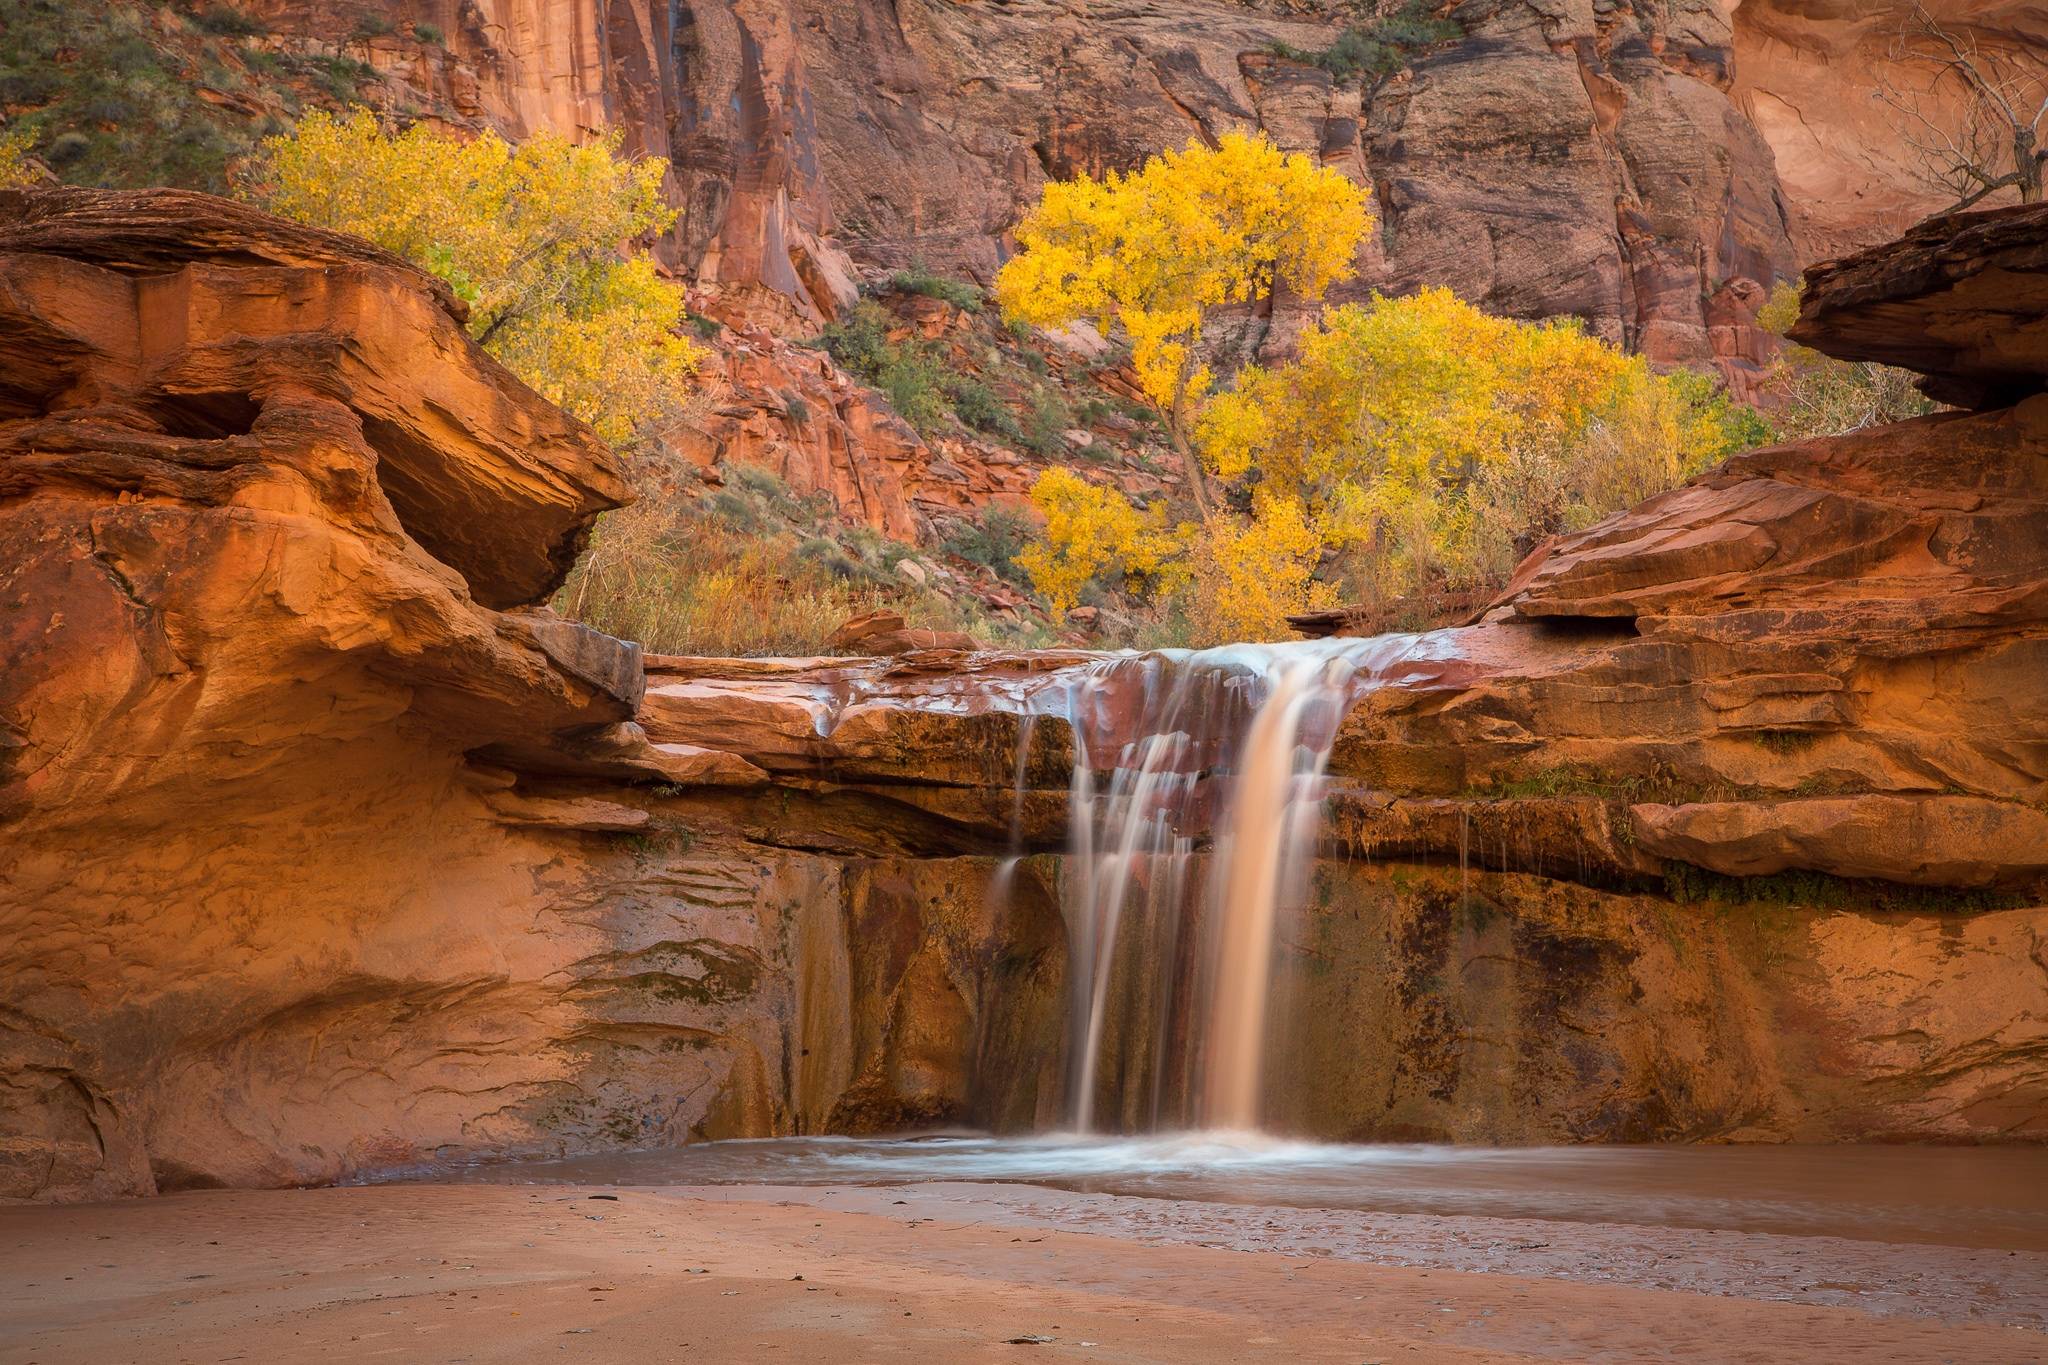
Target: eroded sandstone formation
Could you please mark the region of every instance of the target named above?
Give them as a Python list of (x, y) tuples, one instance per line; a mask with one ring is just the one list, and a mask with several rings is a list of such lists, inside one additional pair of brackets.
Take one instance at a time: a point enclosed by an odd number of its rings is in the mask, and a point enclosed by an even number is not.
[[(761, 464), (891, 538), (928, 540), (932, 521), (1020, 494), (1034, 471), (921, 440), (828, 364), (787, 345), (845, 310), (860, 282), (915, 263), (987, 282), (1011, 248), (1007, 234), (1048, 178), (1131, 167), (1159, 150), (1249, 126), (1371, 187), (1381, 225), (1337, 299), (1439, 284), (1494, 312), (1523, 317), (1572, 316), (1664, 364), (1713, 365), (1739, 398), (1757, 399), (1778, 344), (1755, 320), (1772, 286), (1818, 256), (1888, 237), (1945, 201), (1914, 179), (1903, 115), (1870, 98), (1877, 77), (1902, 78), (1890, 52), (1907, 7), (1898, 0), (1510, 4), (1483, 0), (1425, 7), (1463, 35), (1419, 51), (1399, 74), (1335, 76), (1313, 64), (1361, 15), (1339, 0), (1200, 0), (1139, 4), (1003, 0), (397, 0), (344, 8), (298, 0), (234, 0), (263, 26), (262, 47), (373, 68), (362, 94), (380, 109), (469, 129), (621, 136), (629, 151), (668, 157), (678, 222), (659, 254), (697, 285), (697, 305), (743, 333), (717, 359), (716, 408), (680, 442), (714, 481), (724, 464)], [(1934, 16), (1990, 50), (2040, 45), (2040, 18), (2021, 7), (1937, 0)], [(1231, 357), (1282, 357), (1311, 310), (1283, 296), (1261, 315), (1216, 327)]]
[[(1059, 896), (1074, 745), (1055, 698), (1089, 656), (922, 650), (883, 660), (656, 659), (536, 609), (620, 481), (606, 451), (473, 348), (446, 293), (395, 260), (195, 195), (0, 195), (0, 639), (0, 1193), (50, 1198), (317, 1181), (430, 1161), (958, 1121), (1030, 1129), (1061, 1114), (1065, 947)], [(1479, 624), (1436, 637), (1354, 707), (1332, 756), (1334, 787), (1308, 914), (1281, 954), (1291, 1031), (1274, 1079), (1281, 1125), (1320, 1136), (1496, 1140), (2040, 1140), (2048, 1136), (2048, 866), (2048, 396), (2015, 376), (2031, 323), (2015, 306), (1940, 371), (2010, 403), (1754, 453), (1535, 555)], [(2048, 212), (1971, 215), (1818, 273), (1802, 335), (1829, 350), (1879, 346), (1899, 319), (1958, 318), (1975, 270), (2018, 276)], [(1121, 1024), (1104, 1083), (1138, 1094), (1148, 1046)]]
[[(1936, 127), (1953, 133), (1962, 127), (1963, 86), (1952, 76), (1937, 80), (1933, 67), (1901, 59), (1901, 32), (1916, 10), (1915, 0), (1741, 0), (1732, 6), (1734, 101), (1768, 142), (1807, 261), (1882, 242), (1955, 201), (1921, 174), (1925, 156), (1911, 144), (1938, 145), (1935, 132), (1875, 96), (1881, 80), (1910, 95)], [(1918, 7), (1967, 48), (1994, 58), (2048, 51), (2048, 16), (2038, 6), (1999, 0), (1922, 0)]]
[[(629, 784), (753, 784), (761, 771), (725, 754), (651, 743), (632, 721), (645, 683), (637, 649), (530, 608), (557, 585), (596, 512), (625, 496), (612, 455), (472, 345), (445, 290), (398, 260), (201, 195), (69, 192), (0, 195), (0, 643), (0, 1193), (78, 1198), (200, 1183), (293, 1184), (440, 1153), (537, 1150), (892, 1120), (890, 1084), (960, 1103), (958, 1062), (935, 1078), (910, 1045), (886, 1045), (892, 982), (915, 997), (991, 933), (946, 862), (842, 861), (712, 845), (660, 824)], [(948, 925), (947, 949), (920, 950), (919, 915)], [(863, 917), (890, 924), (893, 937), (852, 932)]]

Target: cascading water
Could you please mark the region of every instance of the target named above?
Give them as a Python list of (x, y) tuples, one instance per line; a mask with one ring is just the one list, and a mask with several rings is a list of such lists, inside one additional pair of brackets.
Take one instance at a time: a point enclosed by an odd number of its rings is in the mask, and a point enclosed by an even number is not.
[(1268, 1041), (1277, 936), (1305, 897), (1324, 803), (1327, 761), (1343, 717), (1359, 696), (1416, 662), (1444, 657), (1444, 635), (1377, 637), (1116, 656), (1098, 661), (1039, 701), (1042, 708), (1064, 712), (1074, 734), (1070, 856), (1063, 891), (1069, 939), (1069, 1123), (1082, 1132), (1102, 1127), (1105, 1090), (1115, 1105), (1114, 1126), (1156, 1128), (1177, 1123), (1246, 1131), (1260, 1126), (1261, 1074)]

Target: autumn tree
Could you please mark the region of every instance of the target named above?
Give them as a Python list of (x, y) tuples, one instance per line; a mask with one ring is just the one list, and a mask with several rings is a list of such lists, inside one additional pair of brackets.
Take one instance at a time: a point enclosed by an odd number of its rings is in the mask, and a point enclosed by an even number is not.
[(0, 189), (23, 188), (37, 183), (41, 177), (30, 159), (34, 137), (24, 129), (0, 131)]
[(1048, 183), (1038, 204), (1014, 230), (1020, 250), (997, 275), (995, 293), (1007, 319), (1051, 328), (1089, 319), (1106, 331), (1119, 326), (1128, 337), (1139, 382), (1162, 416), (1170, 440), (1187, 465), (1190, 494), (1205, 517), (1211, 502), (1192, 438), (1197, 406), (1215, 382), (1201, 347), (1204, 323), (1220, 308), (1265, 301), (1279, 286), (1312, 300), (1352, 273), (1354, 252), (1373, 226), (1365, 192), (1341, 174), (1298, 154), (1282, 154), (1264, 135), (1231, 132), (1211, 148), (1192, 141), (1185, 149), (1153, 158), (1135, 172)]
[(2042, 199), (2044, 160), (2048, 160), (2042, 134), (2048, 122), (2048, 60), (2027, 46), (1986, 47), (1969, 30), (1944, 26), (1917, 2), (1903, 19), (1892, 49), (1890, 66), (1878, 75), (1873, 95), (1897, 115), (1901, 135), (1912, 155), (1911, 168), (1924, 182), (1953, 199), (1947, 211), (1963, 210), (2010, 189), (2022, 204)]
[(1062, 616), (1080, 601), (1082, 591), (1100, 575), (1112, 571), (1123, 578), (1157, 573), (1173, 551), (1173, 540), (1160, 523), (1133, 505), (1114, 489), (1091, 484), (1065, 468), (1055, 466), (1044, 471), (1030, 492), (1031, 503), (1045, 521), (1044, 535), (1016, 557), (1056, 616)]
[[(1281, 636), (1289, 615), (1362, 599), (1390, 624), (1429, 624), (1446, 597), (1489, 592), (1542, 535), (1578, 529), (1688, 478), (1712, 461), (1767, 434), (1752, 414), (1730, 405), (1711, 380), (1686, 373), (1666, 375), (1567, 322), (1529, 323), (1489, 316), (1442, 289), (1333, 309), (1301, 341), (1296, 361), (1271, 368), (1247, 367), (1232, 390), (1211, 397), (1194, 425), (1198, 456), (1230, 495), (1201, 525), (1183, 527), (1169, 552), (1147, 541), (1141, 584), (1178, 617), (1190, 643)], [(1132, 570), (1122, 533), (1080, 535), (1049, 522), (1048, 537), (1026, 555), (1035, 582), (1062, 606), (1088, 583)], [(1146, 515), (1114, 493), (1055, 470), (1040, 482), (1048, 492), (1055, 475), (1085, 489), (1090, 526), (1139, 528)]]
[(444, 280), (471, 306), (470, 329), (479, 342), (546, 397), (588, 422), (607, 440), (622, 444), (676, 408), (702, 352), (677, 332), (684, 315), (684, 291), (659, 273), (648, 255), (625, 247), (667, 230), (676, 217), (660, 195), (667, 164), (659, 158), (623, 159), (617, 135), (580, 145), (546, 132), (515, 146), (488, 132), (466, 141), (421, 125), (393, 134), (360, 108), (342, 119), (312, 112), (291, 133), (267, 140), (242, 187), (247, 197), (284, 217), (361, 236), (418, 263)]
[(1346, 552), (1355, 573), (1354, 591), (1382, 602), (1433, 589), (1481, 588), (1500, 577), (1537, 537), (1585, 525), (1689, 476), (1758, 433), (1709, 382), (1690, 375), (1657, 375), (1642, 360), (1585, 333), (1573, 320), (1533, 323), (1489, 316), (1442, 288), (1335, 309), (1302, 339), (1297, 360), (1281, 367), (1246, 369), (1234, 389), (1209, 403), (1197, 430), (1202, 457), (1220, 478), (1301, 498), (1333, 549)]

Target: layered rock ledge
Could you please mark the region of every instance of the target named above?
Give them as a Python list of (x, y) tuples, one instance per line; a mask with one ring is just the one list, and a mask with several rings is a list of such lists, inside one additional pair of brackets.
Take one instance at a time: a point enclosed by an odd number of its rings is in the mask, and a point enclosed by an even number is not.
[[(401, 262), (202, 197), (66, 193), (0, 197), (0, 813), (0, 1194), (65, 1199), (207, 1184), (304, 1184), (415, 1163), (791, 1132), (866, 1132), (939, 1121), (1022, 1129), (1060, 1116), (1066, 948), (1058, 895), (1074, 745), (1057, 698), (1090, 657), (926, 652), (893, 659), (734, 661), (653, 658), (538, 609), (597, 512), (624, 495), (609, 454), (470, 345), (451, 299)], [(2048, 914), (2041, 888), (2048, 760), (2048, 398), (1756, 452), (1535, 555), (1478, 624), (1433, 637), (1353, 707), (1332, 757), (1334, 790), (1308, 914), (1281, 954), (1299, 1006), (1276, 1082), (1281, 1127), (1324, 1137), (1476, 1140), (2041, 1140), (2048, 1135)], [(1869, 344), (1817, 303), (1805, 335), (1824, 348)]]

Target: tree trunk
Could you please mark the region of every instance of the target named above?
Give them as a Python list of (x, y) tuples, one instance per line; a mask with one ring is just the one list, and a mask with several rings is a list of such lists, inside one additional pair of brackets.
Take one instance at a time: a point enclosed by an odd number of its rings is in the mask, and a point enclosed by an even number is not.
[(1199, 456), (1185, 433), (1182, 414), (1178, 410), (1165, 414), (1170, 443), (1183, 460), (1190, 493), (1199, 515), (1205, 524), (1209, 521), (1211, 512), (1205, 473), (1202, 468)]
[(2034, 203), (2041, 201), (2043, 172), (2042, 150), (2038, 147), (2035, 131), (2030, 127), (2016, 129), (2014, 139), (2015, 177), (2021, 203)]

